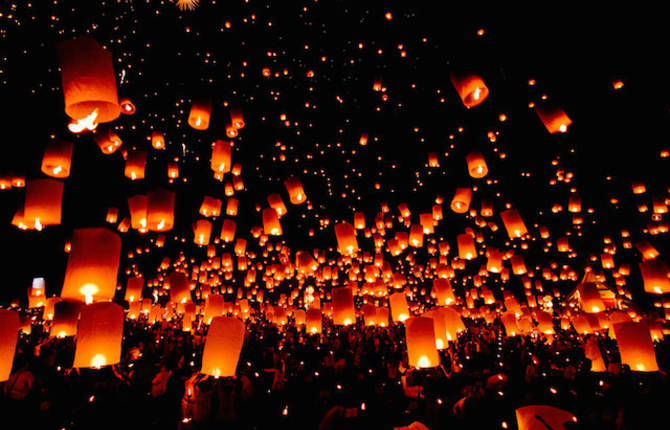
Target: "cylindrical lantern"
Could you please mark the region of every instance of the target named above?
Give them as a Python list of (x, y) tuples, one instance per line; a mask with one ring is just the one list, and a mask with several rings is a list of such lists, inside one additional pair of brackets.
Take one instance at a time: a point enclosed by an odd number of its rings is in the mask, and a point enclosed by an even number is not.
[(73, 143), (71, 142), (60, 139), (56, 139), (48, 144), (46, 148), (42, 159), (41, 170), (46, 175), (57, 178), (66, 178), (69, 176), (73, 149)]
[(346, 222), (341, 222), (334, 226), (336, 237), (338, 245), (338, 251), (343, 254), (348, 255), (352, 255), (358, 252), (358, 244), (356, 238), (356, 232), (353, 226)]
[(349, 325), (356, 322), (354, 302), (353, 295), (351, 287), (341, 287), (337, 288), (333, 288), (331, 292), (332, 297), (333, 317), (333, 323), (336, 325)]
[(110, 127), (106, 129), (98, 130), (95, 135), (94, 138), (100, 149), (104, 154), (108, 155), (113, 153), (122, 145), (123, 141)]
[(53, 321), (50, 332), (50, 336), (62, 338), (75, 335), (77, 331), (77, 325), (81, 306), (79, 302), (63, 300), (54, 305), (54, 314)]
[(644, 321), (636, 322), (620, 322), (612, 325), (616, 336), (616, 341), (618, 345), (621, 357), (621, 362), (630, 366), (630, 369), (634, 371), (651, 372), (659, 370), (657, 362), (653, 343), (648, 325)]
[(61, 298), (77, 301), (107, 301), (112, 300), (115, 294), (121, 247), (121, 240), (117, 234), (105, 228), (85, 228), (74, 230)]
[(29, 226), (39, 230), (48, 225), (58, 225), (61, 223), (62, 205), (62, 198), (64, 183), (60, 181), (52, 179), (34, 179), (28, 181), (26, 186), (24, 212), (24, 223)]
[(276, 236), (282, 235), (282, 229), (276, 209), (270, 208), (265, 208), (262, 213), (263, 225), (265, 234), (269, 235)]
[(159, 188), (148, 192), (147, 197), (147, 222), (149, 230), (158, 232), (171, 230), (173, 228), (174, 220), (174, 209), (175, 193), (171, 191), (161, 188)]
[(188, 280), (185, 274), (180, 272), (173, 272), (167, 278), (166, 282), (169, 287), (170, 291), (170, 298), (172, 302), (179, 303), (185, 303), (191, 301), (191, 294), (190, 285)]
[(433, 281), (433, 287), (432, 292), (436, 299), (438, 305), (447, 305), (451, 304), (455, 302), (455, 298), (452, 287), (448, 279), (442, 278), (434, 278)]
[(113, 121), (120, 115), (121, 109), (118, 99), (112, 54), (104, 49), (90, 36), (85, 35), (78, 38), (62, 42), (57, 45), (59, 58), (61, 65), (62, 82), (65, 102), (65, 111), (67, 115), (76, 120), (87, 118), (97, 110), (97, 122), (103, 123)]
[(409, 309), (407, 303), (405, 294), (400, 292), (390, 294), (389, 298), (389, 302), (391, 310), (391, 315), (393, 320), (396, 321), (403, 322), (410, 317)]
[(474, 238), (470, 234), (464, 233), (457, 236), (457, 242), (459, 254), (459, 258), (465, 260), (469, 260), (473, 259), (477, 257), (477, 253)]
[(563, 110), (557, 107), (543, 106), (537, 106), (536, 111), (540, 119), (546, 128), (551, 134), (567, 132), (568, 128), (572, 122), (571, 120)]
[(194, 238), (194, 243), (201, 246), (209, 244), (212, 226), (212, 224), (208, 221), (203, 219), (199, 219), (193, 226)]
[(136, 195), (128, 198), (128, 206), (131, 219), (131, 227), (141, 232), (147, 232), (147, 216), (148, 200), (146, 195)]
[(405, 320), (405, 326), (407, 351), (409, 362), (409, 366), (423, 368), (427, 368), (439, 366), (440, 362), (439, 356), (437, 351), (436, 344), (433, 319), (425, 317), (415, 317)]
[(311, 308), (307, 310), (306, 321), (306, 332), (314, 334), (320, 334), (322, 331), (322, 313), (321, 309), (315, 308)]
[(212, 104), (211, 100), (197, 100), (193, 102), (190, 110), (188, 118), (188, 124), (193, 128), (197, 130), (207, 130), (209, 126), (211, 112), (212, 108)]
[(75, 354), (73, 367), (78, 368), (83, 367), (98, 368), (120, 362), (123, 332), (124, 316), (123, 308), (115, 303), (107, 302), (102, 302), (83, 306), (81, 310), (77, 334)]
[(242, 347), (244, 342), (245, 326), (241, 320), (233, 317), (217, 316), (211, 322), (205, 343), (202, 359), (202, 364), (201, 373), (217, 377), (225, 377), (234, 376)]
[(471, 177), (476, 178), (481, 178), (485, 177), (488, 173), (488, 168), (486, 164), (485, 160), (483, 156), (480, 152), (476, 151), (472, 151), (466, 156), (466, 160), (469, 173)]
[(128, 178), (132, 180), (137, 180), (144, 179), (145, 175), (146, 160), (147, 156), (147, 152), (143, 150), (134, 150), (130, 151), (126, 160), (125, 165), (124, 175)]
[(468, 210), (471, 202), (472, 194), (472, 188), (457, 188), (454, 196), (451, 202), (450, 206), (452, 210), (456, 213), (466, 213)]
[(303, 203), (306, 199), (306, 195), (300, 180), (294, 176), (289, 176), (284, 182), (286, 188), (289, 194), (289, 198), (291, 203), (295, 205)]
[(670, 270), (666, 264), (666, 263), (660, 260), (651, 260), (649, 261), (644, 261), (639, 263), (639, 266), (642, 277), (645, 292), (653, 294), (665, 294), (670, 293), (670, 279), (667, 277)]
[(131, 277), (127, 279), (125, 295), (125, 300), (129, 302), (133, 302), (141, 300), (142, 296), (142, 292), (144, 283), (144, 279), (140, 277)]
[(503, 223), (510, 239), (518, 238), (522, 237), (528, 233), (527, 229), (519, 213), (516, 209), (508, 209), (500, 213)]
[(19, 324), (19, 314), (12, 310), (0, 309), (0, 382), (7, 381), (11, 373), (18, 338)]
[(478, 105), (484, 101), (489, 95), (489, 90), (482, 79), (478, 75), (471, 73), (464, 73), (452, 72), (450, 75), (451, 81), (458, 94), (466, 108), (470, 108)]
[(230, 141), (218, 140), (213, 143), (210, 165), (212, 171), (223, 174), (231, 171), (231, 165), (232, 149)]

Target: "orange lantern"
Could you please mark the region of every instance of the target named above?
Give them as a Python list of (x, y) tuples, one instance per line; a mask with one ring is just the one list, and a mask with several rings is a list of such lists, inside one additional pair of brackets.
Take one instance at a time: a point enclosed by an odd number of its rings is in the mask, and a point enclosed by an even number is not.
[(190, 287), (189, 282), (185, 274), (180, 272), (172, 272), (168, 277), (166, 281), (167, 285), (170, 290), (170, 298), (172, 302), (179, 303), (185, 303), (191, 301), (191, 291)]
[(53, 321), (50, 332), (50, 336), (62, 338), (75, 335), (77, 331), (77, 326), (81, 304), (79, 302), (75, 302), (63, 300), (54, 305), (54, 314)]
[(19, 323), (19, 314), (12, 310), (0, 309), (0, 382), (7, 381), (11, 373), (18, 339)]
[(287, 209), (279, 193), (273, 193), (267, 196), (267, 200), (270, 207), (276, 210), (279, 217), (283, 216), (287, 211)]
[(647, 323), (643, 321), (639, 322), (634, 322), (622, 322), (613, 324), (613, 328), (616, 336), (616, 340), (621, 354), (621, 362), (630, 366), (631, 371), (653, 372), (659, 370), (657, 362), (653, 343)]
[(230, 112), (231, 122), (232, 126), (236, 128), (237, 129), (241, 129), (245, 127), (245, 121), (244, 123), (243, 117), (242, 110), (238, 108), (233, 108)]
[(153, 131), (151, 135), (151, 143), (153, 148), (156, 149), (160, 150), (165, 149), (165, 140), (164, 136), (161, 132), (157, 131)]
[(516, 209), (509, 209), (500, 213), (503, 223), (510, 239), (518, 238), (522, 237), (528, 233), (527, 229), (519, 213)]
[(472, 151), (466, 156), (466, 160), (468, 169), (470, 176), (477, 179), (485, 177), (488, 173), (488, 168), (485, 161), (483, 156), (480, 152), (476, 151)]
[(132, 115), (136, 112), (136, 108), (135, 106), (129, 98), (124, 98), (119, 101), (119, 104), (121, 108), (121, 113), (127, 115)]
[(405, 325), (407, 351), (409, 362), (409, 366), (423, 368), (427, 368), (439, 366), (440, 362), (439, 356), (437, 351), (433, 319), (425, 317), (414, 317), (406, 320)]
[(144, 283), (144, 279), (140, 277), (132, 277), (128, 279), (126, 285), (125, 300), (131, 303), (142, 299), (142, 291)]
[(468, 210), (471, 202), (472, 194), (472, 188), (457, 188), (454, 196), (451, 202), (451, 209), (456, 213), (466, 213)]
[(389, 302), (391, 310), (391, 315), (393, 320), (396, 321), (403, 322), (410, 317), (409, 309), (407, 303), (405, 294), (400, 292), (390, 294), (389, 298)]
[(126, 160), (124, 173), (127, 178), (134, 180), (144, 179), (145, 175), (145, 171), (147, 154), (145, 150), (136, 150), (130, 152)]
[(346, 222), (341, 222), (334, 226), (336, 237), (338, 245), (338, 251), (343, 254), (348, 255), (354, 255), (358, 250), (358, 244), (356, 238), (356, 233), (354, 227), (350, 224)]
[(137, 195), (128, 198), (128, 206), (131, 219), (131, 227), (141, 232), (147, 232), (147, 220), (148, 200), (146, 195)]
[(452, 72), (450, 75), (451, 81), (458, 94), (466, 108), (470, 108), (478, 105), (484, 101), (489, 95), (489, 90), (483, 81), (478, 75), (470, 73), (462, 73)]
[(149, 230), (159, 232), (172, 230), (174, 222), (174, 209), (175, 193), (162, 188), (159, 188), (154, 190), (149, 191), (147, 195), (147, 222)]
[(265, 208), (262, 213), (263, 225), (265, 234), (276, 236), (282, 235), (282, 229), (277, 212), (274, 208)]
[(466, 233), (457, 235), (457, 241), (459, 254), (459, 258), (465, 260), (469, 260), (473, 259), (477, 257), (477, 252), (475, 246), (474, 238), (470, 235)]
[(540, 119), (548, 131), (552, 134), (559, 133), (557, 132), (563, 133), (567, 132), (568, 128), (572, 122), (563, 110), (557, 107), (543, 106), (537, 106), (536, 111)]
[(194, 243), (201, 246), (209, 244), (212, 226), (210, 222), (202, 219), (197, 221), (193, 226), (194, 236)]
[(667, 275), (670, 271), (666, 263), (660, 260), (651, 260), (649, 261), (644, 261), (639, 263), (639, 266), (643, 281), (645, 292), (653, 294), (663, 294), (670, 293), (670, 280)]
[(207, 217), (211, 216), (212, 217), (216, 217), (220, 215), (220, 211), (222, 203), (220, 199), (217, 199), (209, 196), (205, 196), (199, 210), (200, 214)]
[(227, 377), (234, 376), (242, 347), (244, 342), (245, 330), (245, 324), (240, 320), (234, 317), (218, 316), (212, 319), (208, 332), (203, 352), (201, 373), (217, 377)]
[(100, 130), (95, 134), (94, 139), (102, 152), (107, 155), (114, 153), (123, 143), (122, 139), (111, 129), (109, 128), (104, 130)]
[(197, 100), (193, 102), (189, 114), (188, 119), (188, 123), (193, 129), (200, 130), (207, 130), (209, 126), (211, 112), (212, 108), (212, 104), (211, 100)]
[(121, 355), (121, 346), (123, 334), (124, 315), (123, 308), (112, 302), (102, 302), (83, 306), (81, 310), (77, 334), (74, 363), (72, 367), (79, 368), (83, 367), (92, 368), (98, 368), (119, 363)]
[(355, 314), (355, 310), (353, 296), (351, 287), (340, 287), (331, 289), (332, 298), (333, 316), (333, 324), (338, 325), (349, 325), (355, 323), (356, 319)]
[(218, 140), (213, 143), (211, 160), (210, 164), (211, 170), (217, 173), (226, 173), (231, 171), (232, 147), (230, 141)]
[(115, 294), (121, 247), (121, 241), (118, 235), (105, 228), (84, 228), (73, 230), (71, 250), (68, 260), (61, 298), (77, 301), (84, 300), (88, 303), (95, 301), (105, 301), (112, 300)]
[(289, 196), (290, 202), (295, 205), (303, 203), (306, 199), (306, 195), (300, 180), (294, 176), (290, 176), (283, 182), (288, 192)]
[(42, 159), (41, 170), (46, 175), (57, 178), (65, 178), (69, 176), (73, 149), (73, 143), (61, 139), (57, 139), (48, 144), (46, 148)]
[(437, 301), (437, 305), (447, 305), (451, 304), (455, 302), (455, 298), (452, 287), (448, 279), (440, 278), (434, 278), (433, 281), (433, 287), (432, 291)]
[(320, 334), (322, 331), (322, 314), (321, 309), (316, 308), (312, 308), (307, 310), (306, 319), (306, 332), (314, 334)]
[(227, 243), (232, 242), (235, 236), (236, 222), (233, 220), (225, 219), (222, 225), (220, 239)]
[(62, 198), (64, 183), (53, 179), (36, 179), (29, 180), (26, 186), (26, 193), (24, 209), (24, 223), (39, 230), (48, 225), (57, 225), (61, 223), (61, 212)]
[(57, 47), (60, 62), (66, 114), (75, 120), (82, 120), (96, 113), (96, 121), (101, 123), (113, 121), (120, 115), (121, 109), (119, 105), (112, 57), (111, 53), (102, 48), (95, 40), (87, 35), (59, 43)]

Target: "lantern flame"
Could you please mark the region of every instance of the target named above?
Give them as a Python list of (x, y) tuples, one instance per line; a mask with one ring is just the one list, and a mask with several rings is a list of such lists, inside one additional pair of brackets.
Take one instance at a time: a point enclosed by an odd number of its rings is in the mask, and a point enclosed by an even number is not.
[(99, 108), (95, 108), (89, 115), (84, 118), (77, 120), (72, 121), (68, 126), (69, 131), (75, 134), (81, 133), (86, 130), (91, 131), (95, 130), (97, 128), (98, 124), (97, 120), (99, 112)]

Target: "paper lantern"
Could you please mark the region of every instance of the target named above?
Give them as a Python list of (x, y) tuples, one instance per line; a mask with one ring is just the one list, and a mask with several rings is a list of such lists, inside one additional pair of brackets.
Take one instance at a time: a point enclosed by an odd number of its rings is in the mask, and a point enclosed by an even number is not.
[(113, 130), (108, 128), (109, 129), (98, 130), (95, 135), (94, 139), (102, 152), (104, 154), (108, 155), (113, 153), (122, 145), (123, 141)]
[(212, 104), (211, 100), (197, 100), (193, 102), (189, 114), (188, 119), (188, 123), (193, 129), (200, 130), (207, 130), (209, 126), (211, 112), (212, 108)]
[(447, 305), (451, 304), (455, 302), (455, 298), (452, 287), (448, 279), (440, 278), (434, 278), (433, 281), (433, 285), (432, 292), (436, 299), (437, 305)]
[(466, 233), (457, 235), (457, 241), (459, 254), (459, 258), (465, 260), (469, 260), (473, 259), (477, 257), (477, 252), (475, 246), (474, 238), (470, 235)]
[(466, 156), (466, 160), (468, 169), (470, 176), (477, 179), (485, 177), (488, 173), (488, 168), (485, 161), (483, 156), (480, 152), (476, 151), (472, 151)]
[(212, 226), (212, 225), (209, 221), (201, 219), (202, 220), (197, 220), (195, 224), (193, 224), (194, 239), (194, 243), (201, 246), (209, 244)]
[(18, 338), (19, 326), (19, 314), (12, 310), (0, 309), (0, 382), (7, 381), (11, 375)]
[(185, 274), (180, 272), (174, 272), (167, 276), (166, 284), (170, 291), (170, 298), (173, 303), (185, 303), (191, 301), (191, 291), (189, 282)]
[(227, 377), (234, 376), (242, 347), (244, 342), (245, 326), (241, 320), (233, 317), (218, 316), (212, 319), (205, 342), (202, 360), (201, 374), (202, 373), (216, 377)]
[(316, 308), (312, 308), (307, 310), (306, 319), (306, 332), (314, 334), (320, 334), (322, 331), (322, 313), (321, 309)]
[(517, 323), (517, 318), (514, 312), (507, 311), (501, 316), (501, 320), (504, 326), (507, 337), (513, 337), (520, 333), (520, 330)]
[(148, 192), (147, 197), (147, 222), (149, 230), (159, 232), (168, 231), (173, 228), (174, 220), (174, 211), (175, 193), (162, 188), (158, 188)]
[(245, 127), (245, 123), (243, 119), (243, 117), (242, 110), (238, 108), (233, 108), (230, 112), (231, 121), (231, 125), (237, 129), (241, 129)]
[(49, 336), (62, 338), (75, 335), (77, 331), (77, 325), (81, 306), (79, 302), (63, 300), (54, 305), (54, 316)]
[(24, 209), (24, 223), (29, 226), (39, 230), (48, 225), (58, 225), (61, 223), (62, 203), (62, 198), (64, 183), (53, 179), (35, 179), (27, 181)]
[(227, 202), (226, 209), (226, 214), (229, 216), (236, 216), (238, 211), (238, 200), (234, 198), (230, 198)]
[(405, 329), (407, 350), (409, 366), (421, 368), (427, 368), (439, 366), (440, 362), (439, 355), (437, 351), (433, 319), (425, 317), (415, 317), (405, 320)]
[(206, 298), (205, 303), (205, 307), (203, 321), (206, 324), (210, 324), (213, 318), (222, 315), (224, 310), (224, 297), (218, 294), (209, 294)]
[(270, 207), (276, 210), (279, 217), (283, 216), (287, 211), (287, 209), (279, 193), (273, 193), (267, 196), (267, 200)]
[(141, 232), (145, 232), (148, 230), (147, 226), (147, 222), (148, 200), (146, 195), (137, 195), (128, 198), (128, 205), (131, 221), (131, 227)]
[(472, 188), (457, 188), (454, 196), (451, 202), (450, 208), (456, 213), (466, 213), (468, 210), (471, 202), (472, 194)]
[(120, 115), (121, 109), (119, 105), (112, 57), (111, 53), (102, 48), (97, 42), (87, 35), (78, 38), (58, 43), (57, 47), (61, 68), (61, 72), (66, 114), (76, 120), (82, 120), (97, 112), (97, 122), (103, 123), (113, 121)]
[(297, 205), (303, 203), (306, 199), (306, 195), (300, 180), (294, 176), (290, 176), (283, 182), (288, 192), (290, 201), (292, 204)]
[(542, 405), (532, 405), (516, 409), (516, 417), (519, 430), (566, 430), (565, 424), (577, 421), (575, 416), (571, 413), (554, 407)]
[(41, 170), (46, 175), (56, 178), (66, 178), (69, 176), (73, 149), (73, 143), (60, 139), (56, 139), (48, 144), (45, 149), (44, 154), (42, 159)]
[(596, 313), (604, 311), (606, 307), (601, 297), (596, 283), (589, 282), (585, 282), (577, 286), (578, 294), (583, 312)]
[(358, 244), (356, 238), (356, 233), (354, 227), (350, 224), (346, 222), (342, 222), (335, 225), (334, 228), (338, 245), (338, 250), (341, 254), (350, 255), (355, 255), (358, 251)]
[(129, 153), (125, 163), (124, 175), (128, 178), (132, 180), (139, 180), (144, 179), (145, 175), (145, 171), (147, 154), (145, 150), (134, 150)]
[(463, 322), (459, 313), (455, 310), (451, 308), (447, 307), (442, 307), (444, 308), (439, 308), (439, 312), (443, 315), (445, 323), (446, 331), (446, 336), (448, 341), (453, 341), (457, 340), (458, 333), (465, 331), (465, 326)]
[(450, 78), (453, 85), (466, 108), (470, 108), (478, 105), (484, 101), (489, 95), (489, 90), (483, 81), (477, 74), (467, 73), (451, 72)]
[(448, 340), (446, 336), (446, 324), (444, 314), (437, 309), (432, 310), (424, 313), (422, 316), (429, 318), (433, 320), (436, 348), (439, 350), (445, 349), (448, 345)]
[(522, 237), (528, 233), (527, 229), (519, 213), (516, 209), (508, 209), (500, 213), (503, 223), (510, 239), (513, 239)]
[(276, 236), (282, 235), (282, 228), (279, 219), (278, 215), (275, 209), (271, 208), (265, 208), (262, 213), (263, 225), (265, 234), (269, 235)]
[(392, 320), (402, 322), (409, 318), (410, 316), (409, 308), (408, 307), (405, 294), (400, 292), (390, 294), (389, 298), (389, 302), (391, 311)]
[(142, 296), (142, 292), (144, 284), (144, 279), (140, 277), (131, 277), (127, 279), (125, 295), (125, 300), (129, 302), (133, 302), (141, 300)]
[(353, 296), (351, 287), (339, 287), (331, 289), (333, 313), (333, 324), (338, 325), (349, 325), (356, 322), (355, 310)]
[(652, 372), (659, 370), (657, 362), (653, 343), (647, 323), (643, 321), (639, 322), (634, 322), (622, 322), (613, 324), (613, 328), (616, 336), (616, 341), (618, 345), (621, 357), (621, 363), (629, 365), (631, 371)]
[(557, 107), (545, 106), (540, 105), (536, 107), (537, 114), (547, 130), (552, 134), (559, 133), (565, 133), (572, 122), (563, 110)]
[(660, 260), (651, 260), (649, 261), (644, 261), (639, 263), (639, 266), (642, 277), (644, 289), (645, 292), (653, 294), (665, 294), (670, 293), (670, 280), (667, 275), (670, 271), (666, 263)]
[(81, 309), (76, 341), (75, 355), (73, 367), (98, 368), (119, 363), (121, 355), (121, 348), (123, 333), (124, 315), (123, 308), (115, 303), (107, 302), (102, 302), (83, 306)]
[(220, 237), (224, 242), (228, 243), (233, 241), (235, 236), (236, 224), (235, 220), (224, 219), (221, 230), (221, 234)]
[(151, 135), (151, 143), (153, 148), (159, 150), (165, 149), (165, 140), (164, 136), (161, 132), (157, 131), (153, 131)]
[(220, 173), (226, 173), (231, 171), (232, 147), (230, 141), (218, 140), (213, 143), (210, 165), (212, 171)]
[(76, 301), (85, 301), (89, 303), (93, 301), (107, 301), (112, 300), (115, 294), (121, 247), (121, 240), (117, 234), (105, 228), (85, 228), (73, 230), (71, 250), (68, 260), (61, 298)]
[(365, 229), (365, 214), (361, 212), (358, 212), (354, 214), (354, 223), (355, 229), (356, 229), (360, 230)]
[(135, 106), (129, 98), (124, 98), (119, 101), (119, 104), (121, 108), (121, 113), (127, 115), (132, 115), (136, 113), (136, 108)]
[(410, 228), (409, 243), (411, 247), (419, 248), (423, 246), (423, 240), (424, 230), (421, 225), (414, 224)]

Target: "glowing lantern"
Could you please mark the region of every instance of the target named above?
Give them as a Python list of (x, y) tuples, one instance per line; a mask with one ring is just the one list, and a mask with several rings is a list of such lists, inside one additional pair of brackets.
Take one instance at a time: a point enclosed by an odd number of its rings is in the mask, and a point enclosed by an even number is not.
[(225, 219), (222, 225), (220, 239), (227, 243), (233, 241), (235, 236), (236, 222), (233, 220)]
[(267, 196), (268, 203), (270, 207), (276, 210), (279, 217), (283, 216), (287, 211), (287, 209), (279, 193), (273, 193)]
[(191, 302), (191, 292), (189, 283), (186, 275), (180, 272), (172, 272), (168, 277), (166, 281), (167, 285), (170, 290), (170, 298), (172, 302), (179, 303), (186, 303), (187, 301)]
[(334, 226), (338, 247), (339, 252), (346, 255), (354, 255), (358, 250), (358, 244), (356, 238), (356, 233), (354, 227), (350, 224), (346, 222), (341, 222)]
[(656, 259), (660, 254), (649, 242), (645, 240), (641, 240), (635, 244), (636, 249), (641, 253), (644, 261)]
[(66, 301), (64, 300), (54, 304), (54, 314), (53, 321), (50, 333), (50, 336), (62, 338), (69, 336), (73, 336), (76, 334), (80, 308), (81, 306), (79, 302)]
[(212, 104), (211, 100), (198, 100), (194, 101), (191, 107), (188, 118), (188, 123), (193, 129), (200, 130), (207, 130), (209, 126), (211, 112), (212, 108)]
[(119, 105), (112, 57), (111, 53), (102, 48), (96, 41), (89, 36), (84, 36), (59, 43), (57, 47), (61, 68), (62, 81), (65, 103), (65, 111), (73, 120), (81, 120), (90, 116), (93, 112), (97, 112), (97, 121), (101, 123), (113, 121), (120, 115), (121, 109)]
[(91, 368), (97, 368), (118, 363), (120, 359), (124, 317), (123, 308), (114, 303), (108, 302), (87, 305), (81, 308), (80, 318), (77, 333), (75, 355), (73, 367), (78, 368), (84, 367)]
[(39, 230), (48, 225), (58, 225), (61, 221), (61, 212), (62, 198), (64, 183), (53, 179), (35, 179), (28, 181), (26, 188), (26, 194), (24, 208), (24, 221), (27, 225)]
[(355, 310), (352, 291), (351, 287), (341, 287), (337, 288), (333, 288), (331, 292), (332, 296), (333, 318), (333, 324), (338, 325), (349, 325), (355, 323), (356, 319), (355, 314)]
[(167, 174), (168, 178), (173, 179), (178, 178), (179, 176), (179, 167), (177, 163), (169, 162), (167, 165)]
[(522, 237), (528, 233), (527, 229), (519, 213), (516, 209), (509, 209), (500, 213), (504, 225), (510, 239), (518, 238)]
[(234, 376), (242, 347), (244, 342), (245, 326), (241, 320), (233, 317), (218, 316), (212, 319), (207, 336), (203, 353), (201, 374), (202, 373), (216, 377), (227, 377)]
[(389, 295), (389, 302), (391, 310), (391, 315), (393, 320), (396, 321), (403, 322), (410, 317), (410, 314), (405, 295), (406, 294), (399, 292)]
[(483, 81), (478, 75), (470, 73), (460, 73), (452, 72), (450, 75), (451, 81), (458, 94), (466, 108), (470, 108), (478, 105), (484, 101), (489, 95), (489, 90)]
[(520, 331), (517, 322), (517, 318), (514, 312), (507, 311), (501, 316), (501, 320), (505, 328), (505, 333), (506, 331), (507, 336), (512, 337), (516, 336)]
[(113, 130), (109, 129), (99, 130), (95, 135), (94, 139), (102, 152), (107, 155), (114, 153), (122, 144), (122, 140)]
[(243, 117), (242, 110), (238, 108), (233, 108), (230, 112), (231, 122), (232, 126), (236, 128), (237, 129), (241, 129), (245, 127), (245, 121), (244, 123)]
[(144, 179), (145, 175), (145, 171), (147, 154), (145, 150), (136, 150), (129, 153), (126, 160), (124, 173), (126, 177), (132, 180)]
[(19, 326), (19, 314), (12, 310), (0, 309), (0, 382), (7, 381), (11, 373), (18, 338)]
[(149, 230), (159, 232), (171, 230), (173, 228), (174, 218), (174, 205), (175, 193), (161, 188), (159, 188), (148, 192), (147, 197), (147, 222)]
[(552, 134), (559, 133), (557, 132), (563, 133), (567, 132), (568, 128), (572, 122), (563, 110), (557, 107), (537, 106), (536, 111), (540, 119), (548, 131)]
[(630, 366), (630, 369), (634, 371), (651, 372), (659, 370), (657, 362), (653, 343), (648, 325), (643, 322), (624, 322), (612, 324), (616, 336), (616, 340), (621, 354), (621, 362)]
[(411, 226), (410, 231), (409, 239), (409, 243), (412, 247), (419, 248), (423, 246), (423, 240), (424, 230), (422, 226), (416, 224)]
[(434, 278), (433, 281), (433, 287), (432, 291), (435, 296), (437, 300), (437, 305), (447, 305), (451, 304), (455, 302), (455, 298), (452, 287), (448, 279), (440, 278)]
[(488, 173), (488, 168), (486, 164), (483, 156), (480, 152), (476, 151), (472, 151), (466, 156), (466, 160), (470, 176), (474, 178), (481, 178), (485, 177)]
[(42, 159), (41, 170), (46, 175), (57, 178), (65, 178), (69, 176), (73, 149), (73, 143), (61, 139), (57, 139), (54, 141), (49, 143), (46, 148)]
[(470, 235), (466, 233), (457, 235), (457, 241), (459, 254), (459, 258), (465, 260), (469, 260), (473, 259), (477, 257), (477, 251), (476, 251), (474, 238)]
[(131, 219), (131, 227), (141, 232), (147, 232), (147, 220), (148, 200), (146, 195), (137, 195), (128, 198), (128, 206)]
[(306, 195), (300, 180), (297, 177), (291, 176), (284, 181), (284, 184), (288, 192), (289, 196), (290, 202), (295, 205), (303, 203), (306, 199)]
[(115, 294), (121, 247), (121, 240), (117, 234), (105, 228), (82, 228), (73, 231), (71, 251), (68, 260), (63, 289), (60, 298), (79, 301), (85, 300), (88, 304), (93, 301), (105, 301), (112, 300)]
[(212, 225), (209, 221), (200, 219), (193, 225), (194, 237), (194, 243), (201, 246), (209, 244), (210, 237), (211, 233)]
[(322, 313), (321, 309), (316, 308), (312, 308), (307, 310), (306, 319), (306, 332), (314, 334), (320, 334), (322, 331)]
[(454, 196), (451, 202), (450, 208), (456, 213), (466, 213), (468, 210), (471, 202), (472, 194), (472, 188), (457, 188)]
[(140, 277), (132, 277), (128, 279), (126, 285), (125, 300), (131, 303), (142, 299), (142, 291), (144, 283), (144, 279)]
[(231, 168), (232, 147), (230, 141), (218, 140), (213, 143), (211, 160), (210, 165), (212, 171), (219, 173), (225, 173), (230, 172)]
[(446, 332), (446, 336), (448, 341), (453, 341), (457, 340), (458, 333), (465, 331), (465, 326), (462, 321), (461, 317), (457, 311), (448, 307), (443, 308), (439, 308), (439, 310), (442, 314), (444, 318), (445, 322)]
[(221, 206), (222, 204), (221, 200), (209, 196), (205, 196), (199, 210), (199, 213), (204, 216), (216, 217), (220, 215)]
[(424, 317), (415, 317), (405, 320), (405, 326), (407, 351), (409, 362), (409, 366), (423, 368), (437, 367), (440, 363), (440, 359), (437, 351), (433, 319)]
[(151, 143), (153, 148), (158, 150), (165, 149), (165, 139), (162, 133), (158, 131), (153, 131), (151, 135)]
[(519, 430), (566, 430), (565, 424), (568, 423), (576, 422), (576, 417), (569, 412), (549, 406), (541, 405), (532, 405), (516, 409), (516, 417)]
[(206, 324), (210, 324), (213, 318), (222, 315), (224, 307), (224, 297), (220, 295), (216, 294), (211, 294), (206, 297), (204, 314), (203, 321)]
[(264, 232), (269, 235), (278, 236), (282, 234), (282, 229), (276, 209), (270, 208), (265, 208), (262, 213)]
[(435, 337), (436, 347), (439, 350), (445, 349), (448, 345), (448, 341), (446, 337), (446, 325), (444, 316), (442, 312), (437, 309), (432, 310), (424, 313), (423, 316), (432, 319), (433, 321)]
[(668, 277), (669, 269), (665, 262), (658, 260), (652, 260), (648, 261), (639, 262), (639, 266), (643, 281), (645, 292), (653, 294), (663, 294), (670, 293), (670, 280)]

